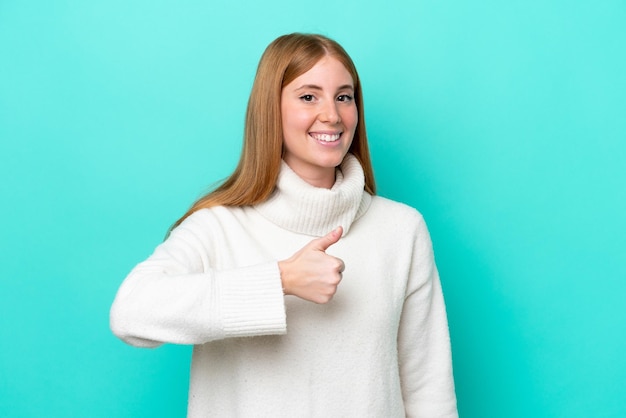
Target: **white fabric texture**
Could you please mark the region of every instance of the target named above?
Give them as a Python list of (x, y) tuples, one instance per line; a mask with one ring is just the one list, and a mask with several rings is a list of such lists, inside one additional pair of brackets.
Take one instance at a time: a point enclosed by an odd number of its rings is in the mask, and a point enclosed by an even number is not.
[[(189, 216), (147, 260), (136, 266), (122, 284), (111, 308), (111, 328), (118, 337), (132, 345), (152, 348), (164, 343), (194, 344), (189, 393), (188, 417), (457, 417), (448, 327), (442, 292), (428, 231), (421, 215), (411, 207), (365, 193), (363, 170), (355, 157), (348, 154), (337, 172), (337, 181), (332, 189), (315, 188), (301, 179), (283, 162), (276, 189), (270, 199), (256, 207), (202, 209)], [(314, 238), (325, 235), (338, 225), (344, 227), (344, 236), (326, 252), (343, 260), (346, 267), (336, 294), (328, 304), (315, 304), (282, 293), (278, 261), (286, 259)]]

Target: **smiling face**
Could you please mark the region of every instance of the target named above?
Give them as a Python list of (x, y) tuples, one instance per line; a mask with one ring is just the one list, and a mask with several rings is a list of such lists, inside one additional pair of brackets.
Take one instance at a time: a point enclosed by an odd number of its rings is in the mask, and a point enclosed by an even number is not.
[(284, 153), (283, 158), (292, 170), (307, 182), (317, 187), (331, 188), (335, 181), (335, 168), (342, 162), (352, 143), (358, 120), (358, 113), (354, 96), (354, 82), (350, 74), (338, 60), (328, 55), (320, 60), (308, 71), (299, 76), (283, 88), (281, 96), (281, 113), (283, 132)]

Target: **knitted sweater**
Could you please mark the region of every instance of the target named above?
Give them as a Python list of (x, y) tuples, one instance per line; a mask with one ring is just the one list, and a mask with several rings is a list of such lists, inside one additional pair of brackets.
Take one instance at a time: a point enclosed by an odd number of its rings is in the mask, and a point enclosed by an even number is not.
[[(129, 344), (151, 348), (164, 343), (193, 344), (188, 411), (188, 417), (457, 417), (448, 328), (443, 297), (428, 231), (421, 215), (410, 207), (365, 193), (363, 170), (354, 156), (347, 155), (338, 172), (333, 189), (316, 188), (303, 181), (283, 162), (275, 191), (268, 201), (253, 207), (217, 207), (199, 210), (187, 218), (147, 260), (136, 266), (122, 284), (111, 309), (111, 327), (114, 333)], [(343, 278), (332, 301), (321, 305), (283, 294), (277, 260), (286, 259), (316, 237), (323, 236), (340, 224), (345, 235), (326, 252), (345, 261)]]

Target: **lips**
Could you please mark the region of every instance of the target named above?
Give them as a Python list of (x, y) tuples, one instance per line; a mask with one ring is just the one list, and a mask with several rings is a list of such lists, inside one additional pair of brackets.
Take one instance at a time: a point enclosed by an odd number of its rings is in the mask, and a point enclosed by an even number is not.
[(337, 141), (340, 137), (341, 136), (341, 132), (337, 133), (320, 133), (312, 132), (308, 134), (313, 138), (319, 141), (326, 142), (333, 142)]

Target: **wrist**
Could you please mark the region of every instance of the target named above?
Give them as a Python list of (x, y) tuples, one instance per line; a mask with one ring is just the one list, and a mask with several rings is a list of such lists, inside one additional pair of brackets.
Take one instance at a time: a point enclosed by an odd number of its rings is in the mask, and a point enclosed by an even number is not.
[(287, 285), (288, 267), (288, 262), (285, 260), (281, 261), (278, 261), (278, 264), (280, 275), (281, 284), (283, 292), (284, 295), (288, 295), (291, 294), (289, 290), (289, 286)]

